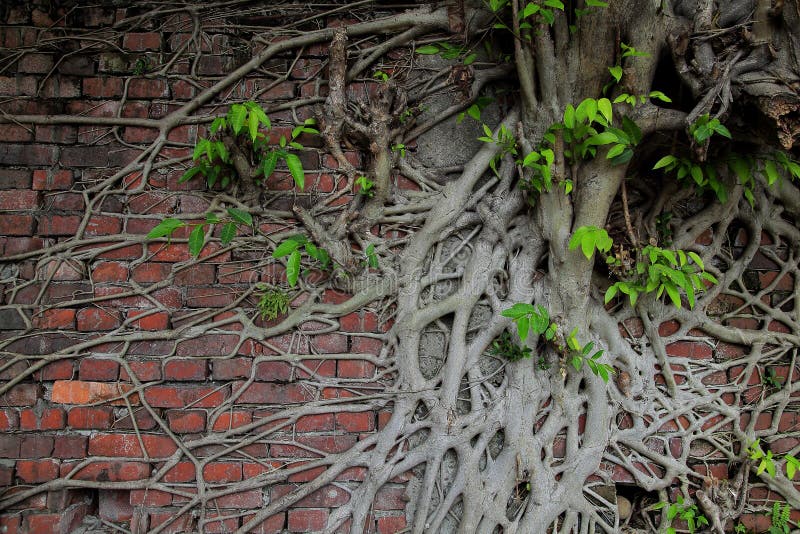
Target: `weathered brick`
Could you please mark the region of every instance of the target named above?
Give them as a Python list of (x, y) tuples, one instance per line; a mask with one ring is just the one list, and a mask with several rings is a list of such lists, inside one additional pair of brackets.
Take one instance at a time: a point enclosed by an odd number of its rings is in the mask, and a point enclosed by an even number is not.
[(0, 396), (0, 406), (23, 406), (25, 407), (34, 405), (38, 399), (42, 397), (42, 389), (39, 384), (29, 383), (19, 383), (11, 388)]
[(206, 408), (219, 406), (224, 400), (226, 396), (226, 392), (224, 389), (220, 390), (214, 387), (202, 386), (190, 386), (186, 385), (174, 386), (154, 386), (148, 387), (145, 391), (145, 398), (150, 405), (154, 407), (167, 408), (183, 408), (191, 404), (195, 408)]
[(48, 309), (33, 317), (33, 323), (36, 328), (43, 329), (69, 329), (74, 327), (75, 322), (76, 310), (64, 308), (62, 309)]
[[(276, 404), (297, 403), (307, 401), (312, 399), (313, 395), (310, 391), (299, 384), (281, 384), (254, 382), (245, 388), (239, 397), (237, 402), (245, 404)], [(237, 393), (239, 389), (245, 386), (241, 383), (237, 383), (234, 389)]]
[(167, 418), (170, 429), (174, 432), (179, 433), (197, 433), (201, 432), (205, 429), (206, 419), (206, 415), (204, 411), (198, 410), (169, 410), (167, 413)]
[(104, 98), (117, 97), (122, 95), (123, 84), (121, 78), (111, 77), (96, 77), (94, 78), (85, 78), (82, 80), (83, 86), (83, 93), (85, 97), (93, 98), (91, 97)]
[(59, 462), (52, 460), (19, 460), (16, 464), (16, 475), (23, 483), (44, 483), (59, 477)]
[(142, 330), (153, 331), (163, 331), (168, 329), (170, 317), (168, 312), (163, 311), (145, 310), (129, 310), (127, 313), (127, 319), (135, 318), (131, 324), (134, 328)]
[[(122, 396), (133, 388), (131, 385), (117, 383), (91, 382), (75, 380), (60, 380), (53, 383), (51, 399), (54, 403), (82, 405), (108, 401), (113, 405), (125, 405), (124, 399), (110, 400)], [(134, 394), (128, 397), (129, 401), (134, 404), (138, 404), (138, 395)]]
[(129, 504), (136, 506), (149, 506), (158, 507), (169, 506), (172, 502), (172, 494), (157, 490), (132, 490), (129, 494)]
[(121, 323), (120, 317), (118, 311), (99, 308), (85, 308), (78, 311), (76, 315), (77, 326), (77, 330), (86, 332), (105, 331), (112, 330), (119, 327)]
[(373, 412), (348, 413), (337, 413), (335, 417), (337, 427), (341, 428), (349, 432), (365, 432), (374, 430), (375, 418)]
[(226, 462), (216, 461), (205, 465), (203, 469), (203, 476), (206, 482), (217, 483), (233, 482), (242, 480), (242, 464), (238, 462)]
[(207, 363), (205, 360), (195, 359), (174, 359), (166, 362), (164, 374), (166, 379), (182, 381), (202, 381), (206, 379)]
[(250, 490), (228, 495), (218, 498), (211, 502), (211, 506), (217, 506), (221, 508), (226, 508), (249, 509), (259, 508), (263, 506), (263, 496), (261, 490)]
[(327, 521), (328, 513), (328, 509), (312, 509), (299, 508), (288, 510), (288, 526), (290, 532), (318, 532), (324, 530)]
[(19, 427), (19, 415), (17, 411), (12, 409), (0, 409), (0, 432), (7, 432), (15, 430)]
[[(72, 477), (77, 480), (94, 480), (114, 482), (120, 482), (147, 479), (149, 477), (151, 469), (149, 464), (140, 462), (116, 461), (97, 461), (77, 471)], [(75, 468), (75, 464), (62, 464), (61, 473), (62, 477), (72, 472)]]
[(71, 216), (47, 214), (40, 217), (38, 225), (38, 234), (44, 236), (72, 236), (77, 232), (81, 219), (77, 216)]
[(149, 79), (137, 78), (130, 81), (128, 90), (130, 98), (143, 99), (169, 97), (169, 87), (166, 80), (158, 79)]
[(91, 430), (95, 429), (99, 430), (110, 429), (113, 418), (113, 412), (111, 407), (75, 407), (69, 411), (67, 420), (68, 426), (74, 429), (87, 430)]
[(168, 436), (145, 434), (138, 436), (134, 434), (96, 434), (89, 437), (88, 455), (116, 457), (142, 457), (143, 454), (139, 439), (140, 436), (149, 457), (156, 458), (162, 458), (170, 456), (177, 449), (177, 445)]
[(212, 426), (212, 430), (218, 432), (222, 432), (249, 424), (252, 420), (252, 414), (249, 412), (236, 410), (238, 411), (224, 412), (217, 417)]
[(160, 50), (161, 44), (161, 34), (154, 32), (128, 32), (124, 34), (123, 43), (123, 48), (133, 51), (156, 51)]
[(83, 358), (79, 364), (79, 379), (85, 381), (114, 381), (118, 379), (119, 375), (119, 363), (113, 360), (105, 358)]
[(23, 142), (32, 140), (34, 136), (34, 130), (29, 127), (24, 127), (24, 126), (4, 124), (2, 129), (0, 129), (0, 142)]
[(58, 430), (64, 428), (65, 424), (65, 414), (62, 408), (49, 408), (41, 410), (36, 410), (28, 408), (20, 411), (20, 429), (24, 431), (45, 430)]
[(31, 185), (31, 171), (29, 170), (3, 169), (3, 171), (0, 175), (0, 189), (28, 189)]
[(130, 502), (130, 492), (126, 490), (105, 490), (99, 492), (98, 507), (98, 511), (100, 518), (107, 521), (116, 522), (129, 521), (132, 517), (133, 513), (133, 509)]
[(33, 235), (35, 222), (33, 215), (22, 215), (6, 214), (4, 213), (0, 219), (0, 235), (11, 236), (29, 236)]

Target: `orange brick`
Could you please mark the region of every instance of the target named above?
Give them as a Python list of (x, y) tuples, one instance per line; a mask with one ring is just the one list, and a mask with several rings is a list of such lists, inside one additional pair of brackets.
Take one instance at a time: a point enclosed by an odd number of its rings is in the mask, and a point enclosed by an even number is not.
[[(134, 388), (126, 384), (81, 381), (77, 380), (61, 380), (54, 382), (51, 399), (54, 403), (83, 405), (105, 401), (119, 397)], [(138, 394), (134, 394), (129, 397), (131, 404), (139, 404)], [(124, 399), (119, 399), (109, 403), (115, 405), (125, 405)]]

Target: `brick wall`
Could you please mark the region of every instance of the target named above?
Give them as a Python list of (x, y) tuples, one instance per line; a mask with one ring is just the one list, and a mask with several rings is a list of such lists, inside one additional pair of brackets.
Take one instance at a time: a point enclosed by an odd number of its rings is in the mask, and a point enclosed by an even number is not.
[[(163, 118), (249, 58), (251, 35), (209, 22), (195, 41), (187, 17), (168, 18), (164, 27), (143, 25), (121, 34), (108, 28), (137, 14), (132, 10), (88, 7), (67, 18), (87, 40), (85, 48), (59, 49), (47, 43), (64, 35), (62, 14), (21, 8), (7, 10), (6, 25), (1, 27), (0, 109), (8, 113), (83, 117), (55, 124), (3, 124), (0, 130), (0, 251), (6, 259), (0, 279), (1, 380), (17, 381), (0, 399), (0, 483), (3, 499), (50, 483), (49, 489), (14, 503), (0, 514), (3, 532), (68, 532), (84, 520), (126, 524), (136, 534), (166, 525), (161, 532), (233, 532), (264, 506), (316, 479), (326, 468), (314, 462), (326, 453), (346, 451), (387, 424), (392, 405), (375, 397), (392, 378), (376, 365), (389, 317), (381, 308), (369, 307), (346, 314), (332, 330), (326, 322), (309, 322), (289, 333), (261, 335), (276, 324), (258, 319), (253, 284), (285, 281), (285, 273), (263, 248), (207, 245), (199, 261), (192, 260), (185, 242), (146, 242), (144, 237), (165, 215), (205, 213), (213, 197), (199, 178), (180, 185), (186, 157), (208, 123), (176, 127), (146, 181), (140, 169), (121, 173), (159, 133), (146, 120)], [(287, 107), (295, 99), (318, 104), (317, 74), (324, 66), (326, 47), (314, 46), (299, 58), (289, 55), (270, 60), (265, 73), (244, 77), (198, 115), (224, 113), (223, 99), (255, 99), (270, 109), (276, 135), (288, 133), (297, 119), (312, 116), (309, 106)], [(355, 468), (253, 528), (252, 532), (319, 532), (332, 509), (348, 501), (347, 483), (364, 479), (364, 469)], [(295, 201), (310, 202), (337, 189), (336, 162), (317, 147), (302, 154), (310, 192), (299, 195), (286, 172), (279, 172), (265, 185), (274, 192), (269, 209), (288, 210)], [(677, 322), (660, 325), (668, 355), (685, 362), (710, 360), (723, 353), (741, 354), (742, 348), (681, 331)], [(380, 489), (369, 524), (369, 532), (394, 533), (406, 526), (403, 477)], [(748, 279), (777, 303), (794, 290), (794, 281), (762, 254), (751, 263)], [(707, 376), (707, 384), (736, 382), (745, 371), (746, 394), (730, 402), (750, 402), (765, 391), (758, 368), (731, 368)], [(695, 465), (721, 479), (729, 475), (724, 458), (706, 458)], [(364, 394), (360, 410), (338, 411), (330, 401)], [(781, 414), (778, 431), (795, 431), (799, 415), (789, 409)], [(290, 470), (281, 482), (241, 485), (262, 474)], [(294, 403), (315, 406), (313, 412), (293, 418), (283, 408)], [(322, 302), (344, 303), (348, 293), (327, 289), (319, 297)], [(263, 232), (278, 232), (290, 227), (290, 221), (260, 221)], [(633, 483), (632, 474), (617, 465), (612, 478), (620, 484)], [(203, 54), (185, 56), (161, 70), (184, 45)], [(203, 479), (212, 492), (196, 504), (197, 479)], [(642, 325), (632, 321), (625, 330), (632, 339), (642, 337)], [(769, 414), (759, 414), (756, 430), (772, 423)], [(678, 382), (684, 369), (676, 363), (671, 371)], [(346, 155), (358, 166), (361, 157), (355, 150)], [(788, 366), (776, 367), (779, 377), (788, 374)], [(770, 497), (760, 487), (754, 500)], [(138, 482), (149, 479), (157, 481), (144, 489)], [(88, 482), (61, 485), (58, 479)], [(785, 451), (799, 443), (790, 436)], [(119, 117), (118, 126), (101, 119)], [(745, 328), (762, 327), (741, 319)], [(363, 83), (352, 90), (370, 92)]]

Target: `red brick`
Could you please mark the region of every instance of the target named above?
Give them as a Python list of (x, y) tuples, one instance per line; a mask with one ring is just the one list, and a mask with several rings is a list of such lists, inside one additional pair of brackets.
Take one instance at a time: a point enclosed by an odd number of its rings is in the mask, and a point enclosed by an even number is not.
[(169, 97), (169, 88), (167, 82), (161, 79), (147, 79), (137, 78), (131, 80), (128, 89), (128, 94), (130, 98), (139, 99), (145, 99), (165, 97)]
[(34, 316), (33, 321), (34, 326), (39, 329), (69, 329), (74, 328), (76, 312), (74, 309), (50, 309), (44, 311), (40, 314)]
[(290, 532), (316, 532), (323, 531), (327, 522), (328, 514), (328, 509), (291, 509), (288, 513), (288, 526)]
[(207, 361), (198, 359), (174, 359), (166, 362), (164, 374), (166, 379), (170, 380), (185, 381), (204, 381), (206, 377), (207, 367)]
[(241, 378), (249, 378), (251, 371), (252, 358), (231, 358), (229, 359), (220, 359), (212, 361), (212, 378), (215, 380), (225, 380)]
[(77, 216), (45, 215), (39, 219), (38, 230), (38, 235), (49, 236), (72, 236), (77, 233), (81, 218)]
[(212, 483), (218, 483), (233, 482), (242, 480), (242, 464), (237, 462), (211, 462), (203, 467), (203, 473), (204, 481)]
[(21, 383), (14, 386), (0, 396), (0, 406), (23, 406), (25, 407), (34, 405), (41, 396), (41, 387), (39, 384), (27, 383)]
[(38, 208), (40, 201), (40, 194), (34, 191), (0, 190), (0, 210), (34, 210)]
[(118, 262), (113, 262), (103, 261), (97, 263), (92, 270), (92, 279), (95, 283), (102, 282), (125, 282), (128, 278), (128, 269), (125, 264)]
[(405, 489), (398, 487), (389, 487), (385, 486), (377, 492), (373, 505), (374, 510), (404, 510), (408, 500), (405, 494)]
[(196, 473), (194, 463), (187, 461), (181, 461), (168, 470), (164, 476), (164, 481), (171, 483), (182, 483), (194, 481), (196, 477)]
[[(157, 361), (129, 361), (128, 364), (132, 372), (139, 381), (145, 382), (158, 380), (162, 379), (161, 363)], [(132, 380), (123, 366), (120, 371), (120, 379), (126, 381)]]
[(193, 408), (206, 408), (219, 406), (225, 399), (226, 395), (225, 390), (219, 390), (215, 387), (199, 386), (151, 386), (145, 390), (145, 398), (152, 407), (169, 408), (183, 408), (191, 404)]
[(23, 409), (20, 413), (20, 429), (24, 431), (43, 430), (58, 430), (64, 428), (65, 424), (65, 415), (63, 409), (57, 408), (42, 409), (40, 414), (37, 414), (37, 410), (31, 409)]
[(86, 308), (78, 311), (76, 316), (77, 322), (77, 330), (85, 332), (107, 331), (112, 330), (120, 326), (121, 322), (119, 314), (116, 310), (110, 310), (99, 308)]
[(19, 427), (19, 416), (17, 411), (12, 409), (0, 409), (0, 432), (6, 432), (10, 431), (15, 430)]
[(317, 432), (333, 430), (334, 426), (334, 414), (330, 413), (331, 414), (318, 414), (303, 416), (299, 417), (295, 425), (295, 430), (298, 432)]
[(142, 253), (142, 245), (140, 244), (127, 245), (123, 243), (105, 243), (103, 244), (95, 244), (90, 247), (93, 248), (105, 248), (107, 247), (111, 249), (101, 253), (97, 257), (100, 259), (136, 259), (141, 257)]
[(204, 532), (210, 534), (223, 533), (227, 534), (236, 531), (239, 525), (239, 517), (234, 515), (232, 518), (230, 514), (217, 514), (212, 512), (206, 515), (206, 520), (201, 529)]
[(149, 506), (158, 507), (169, 506), (172, 502), (172, 494), (157, 490), (131, 490), (129, 496), (129, 501), (131, 505), (138, 506)]
[[(142, 462), (105, 461), (103, 462), (94, 462), (79, 471), (72, 477), (76, 480), (101, 480), (111, 482), (125, 482), (133, 480), (141, 480), (150, 476), (150, 465)], [(65, 476), (75, 469), (75, 464), (62, 464), (61, 469), (61, 477)]]
[(111, 408), (107, 407), (75, 407), (70, 410), (68, 414), (68, 426), (74, 429), (88, 430), (95, 429), (101, 430), (111, 428), (113, 417), (113, 412)]
[[(284, 532), (285, 514), (286, 513), (282, 512), (281, 513), (271, 516), (253, 528), (247, 531), (251, 534), (279, 534)], [(244, 524), (251, 520), (254, 516), (245, 516), (243, 519)]]
[[(304, 402), (312, 399), (313, 395), (310, 391), (299, 384), (280, 384), (255, 382), (246, 387), (236, 402), (244, 404), (282, 404)], [(239, 382), (233, 391), (237, 392), (244, 385)]]
[(336, 425), (348, 432), (364, 432), (374, 430), (375, 417), (373, 412), (362, 412), (358, 413), (336, 413)]
[(671, 343), (666, 346), (667, 354), (676, 357), (685, 357), (697, 359), (711, 359), (713, 350), (711, 346), (706, 343), (698, 342), (692, 342), (680, 341), (678, 342)]
[(232, 412), (225, 412), (219, 415), (219, 417), (214, 421), (212, 430), (218, 432), (222, 432), (249, 424), (252, 420), (252, 416), (250, 412), (242, 411), (234, 411)]
[(162, 528), (158, 531), (164, 534), (178, 534), (192, 531), (192, 518), (187, 514), (177, 516), (174, 512), (153, 512), (149, 514), (149, 526), (151, 530), (158, 526)]
[(133, 272), (133, 278), (136, 282), (143, 283), (149, 283), (160, 282), (167, 278), (172, 270), (172, 265), (167, 263), (161, 263), (149, 262), (137, 266)]
[(19, 460), (16, 464), (16, 475), (23, 483), (43, 483), (58, 478), (59, 474), (59, 463), (54, 460)]
[(393, 534), (405, 530), (407, 525), (405, 516), (400, 515), (398, 516), (385, 516), (377, 518), (377, 526), (378, 534)]
[(88, 236), (92, 236), (115, 235), (120, 233), (122, 229), (122, 219), (115, 217), (100, 215), (92, 215), (89, 220), (86, 227), (85, 234)]
[[(122, 396), (133, 388), (127, 384), (96, 382), (90, 382), (74, 380), (61, 380), (54, 382), (51, 399), (53, 403), (84, 405), (106, 401)], [(131, 404), (139, 404), (138, 395), (134, 394), (128, 397)], [(124, 398), (109, 402), (113, 405), (125, 405)]]
[(180, 411), (170, 410), (167, 414), (168, 423), (171, 430), (177, 433), (200, 433), (205, 429), (206, 419), (206, 412), (198, 410), (178, 410)]
[[(94, 456), (125, 457), (143, 457), (142, 450), (137, 434), (94, 434), (89, 439), (88, 454)], [(164, 458), (169, 456), (177, 450), (177, 445), (167, 436), (144, 434), (140, 436), (149, 457)]]
[(131, 324), (134, 328), (149, 331), (163, 331), (168, 329), (170, 317), (168, 312), (164, 311), (146, 310), (129, 310), (127, 313), (127, 319), (136, 318)]
[(32, 140), (34, 136), (34, 131), (27, 127), (16, 125), (4, 124), (3, 128), (0, 131), (0, 142), (23, 142)]
[(159, 134), (158, 130), (152, 128), (140, 127), (133, 127), (129, 126), (124, 129), (123, 134), (123, 139), (128, 142), (133, 143), (149, 143), (155, 140)]
[(3, 532), (5, 534), (23, 534), (23, 531), (21, 529), (21, 516), (18, 514), (11, 514), (5, 515), (0, 515), (0, 532)]
[(54, 437), (45, 435), (40, 434), (32, 434), (24, 435), (20, 442), (20, 458), (49, 458), (52, 454), (54, 446)]
[(158, 51), (161, 47), (161, 34), (154, 32), (144, 32), (138, 33), (134, 32), (124, 33), (123, 44), (123, 48), (133, 51)]
[(53, 457), (65, 459), (72, 458), (85, 458), (88, 440), (87, 436), (57, 436), (54, 440)]
[(212, 502), (211, 506), (217, 506), (221, 508), (233, 508), (246, 509), (261, 508), (263, 505), (263, 496), (261, 490), (250, 490), (242, 492), (236, 493), (224, 496), (216, 499)]
[(217, 286), (210, 288), (189, 288), (187, 292), (187, 307), (225, 307), (231, 305), (238, 296), (235, 291)]
[(123, 85), (121, 78), (109, 77), (97, 77), (93, 78), (82, 78), (84, 96), (89, 97), (105, 98), (121, 96)]
[(11, 236), (29, 236), (33, 234), (34, 223), (34, 219), (32, 215), (23, 215), (3, 214), (0, 218), (0, 235)]
[(339, 360), (337, 375), (343, 378), (369, 378), (374, 376), (375, 370), (375, 365), (370, 362), (359, 360)]
[(79, 368), (79, 379), (85, 381), (116, 381), (119, 376), (119, 363), (113, 360), (105, 358), (85, 358), (80, 361)]
[(289, 381), (293, 376), (293, 369), (287, 362), (279, 362), (267, 361), (265, 362), (261, 362), (256, 365), (255, 380), (260, 381)]

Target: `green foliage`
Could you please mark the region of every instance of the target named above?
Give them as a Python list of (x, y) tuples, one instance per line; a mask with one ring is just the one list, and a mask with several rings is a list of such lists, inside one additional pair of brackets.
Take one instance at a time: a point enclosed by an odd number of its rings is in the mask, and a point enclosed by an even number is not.
[(477, 98), (475, 102), (469, 107), (458, 115), (456, 121), (458, 125), (463, 121), (466, 116), (468, 116), (479, 122), (481, 121), (481, 113), (484, 108), (494, 101), (494, 98), (482, 96)]
[(406, 154), (406, 145), (401, 143), (396, 144), (392, 145), (391, 150), (394, 152), (400, 153), (399, 154), (401, 158), (405, 158)]
[(704, 143), (715, 134), (721, 135), (729, 139), (733, 139), (730, 132), (717, 118), (710, 118), (709, 114), (704, 114), (697, 119), (689, 128), (690, 135), (699, 143)]
[(369, 197), (372, 197), (374, 194), (374, 182), (367, 177), (363, 175), (356, 177), (355, 183), (359, 188), (359, 194)]
[(376, 70), (373, 74), (372, 76), (373, 78), (382, 82), (388, 82), (389, 79), (389, 75), (385, 72), (381, 70)]
[[(691, 251), (663, 249), (649, 244), (641, 252), (633, 273), (629, 279), (616, 282), (606, 290), (604, 301), (608, 304), (619, 292), (629, 296), (631, 307), (635, 305), (640, 294), (656, 291), (656, 297), (661, 298), (665, 293), (676, 307), (681, 308), (681, 289), (686, 296), (690, 308), (694, 307), (697, 293), (706, 290), (703, 280), (716, 284), (717, 278), (705, 271), (703, 262), (699, 255)], [(609, 257), (609, 263), (614, 263), (614, 259)]]
[(296, 185), (302, 190), (304, 186), (304, 172), (299, 157), (288, 149), (302, 150), (304, 146), (296, 140), (302, 133), (319, 134), (318, 130), (314, 128), (315, 122), (313, 118), (307, 119), (292, 130), (291, 139), (287, 141), (284, 135), (280, 137), (278, 149), (269, 147), (262, 129), (267, 131), (271, 130), (271, 122), (263, 109), (255, 102), (250, 101), (240, 104), (233, 104), (225, 116), (214, 119), (209, 130), (212, 138), (201, 138), (196, 145), (193, 154), (194, 167), (187, 170), (178, 182), (182, 183), (189, 180), (199, 174), (204, 176), (209, 187), (213, 187), (218, 181), (223, 188), (228, 186), (236, 173), (232, 163), (230, 154), (224, 140), (228, 136), (232, 136), (239, 147), (251, 150), (258, 174), (257, 183), (271, 176), (279, 161), (284, 161)]
[(557, 325), (551, 322), (547, 309), (540, 305), (536, 307), (530, 304), (520, 303), (516, 303), (511, 308), (504, 310), (501, 314), (502, 316), (512, 318), (516, 324), (519, 336), (523, 344), (527, 339), (531, 331), (537, 335), (544, 335), (546, 340), (551, 341), (555, 336)]
[(574, 328), (566, 339), (567, 345), (571, 352), (571, 364), (579, 372), (585, 363), (595, 375), (601, 377), (604, 382), (608, 382), (610, 374), (614, 374), (615, 370), (612, 366), (599, 362), (599, 359), (604, 352), (601, 348), (593, 353), (594, 345), (594, 341), (583, 345), (576, 338), (578, 327)]
[(774, 502), (771, 515), (769, 515), (771, 523), (768, 533), (771, 534), (789, 534), (790, 530), (788, 523), (790, 516), (791, 508), (787, 503), (782, 507), (780, 502)]
[[(206, 240), (206, 227), (222, 223), (223, 225), (220, 235), (220, 240), (223, 245), (229, 244), (236, 235), (239, 228), (243, 226), (252, 227), (253, 223), (252, 217), (249, 213), (237, 208), (227, 208), (227, 218), (222, 219), (211, 213), (207, 213), (205, 222), (195, 225), (188, 237), (188, 248), (191, 255), (196, 258), (205, 246)], [(165, 218), (147, 234), (146, 239), (166, 238), (170, 239), (175, 231), (181, 228), (190, 226), (189, 224), (174, 218)]]
[(256, 287), (260, 294), (259, 298), (258, 307), (260, 314), (262, 320), (273, 320), (289, 311), (290, 296), (284, 291), (265, 284), (260, 284)]
[(762, 378), (762, 382), (768, 387), (777, 389), (781, 387), (784, 379), (776, 374), (774, 367), (769, 367)]
[(148, 73), (152, 68), (149, 57), (145, 56), (140, 56), (135, 62), (133, 68), (133, 74), (136, 76), (141, 76)]
[(665, 172), (670, 172), (675, 171), (679, 182), (690, 177), (701, 192), (708, 190), (712, 190), (716, 195), (719, 201), (723, 203), (727, 201), (727, 191), (724, 184), (719, 178), (714, 164), (709, 163), (705, 164), (696, 164), (688, 158), (671, 155), (667, 155), (658, 160), (653, 168), (655, 170), (663, 168)]
[[(773, 479), (777, 473), (777, 469), (775, 461), (778, 459), (773, 457), (772, 451), (764, 452), (760, 445), (760, 439), (757, 439), (748, 447), (746, 452), (751, 460), (758, 462), (757, 475), (767, 472)], [(784, 455), (784, 468), (788, 479), (792, 481), (794, 477), (800, 470), (800, 460), (790, 454)]]
[(471, 53), (469, 49), (453, 45), (447, 42), (441, 41), (416, 48), (415, 53), (422, 55), (438, 55), (443, 59), (447, 60), (460, 59), (464, 65), (470, 65), (476, 60), (477, 56), (475, 53)]
[[(535, 306), (524, 303), (516, 303), (510, 308), (503, 311), (500, 315), (514, 319), (520, 339), (524, 344), (530, 333), (544, 337), (547, 342), (555, 341), (557, 325), (550, 320), (549, 312), (541, 305)], [(604, 351), (599, 349), (593, 353), (594, 343), (590, 342), (583, 346), (576, 340), (577, 328), (575, 328), (566, 339), (567, 345), (566, 349), (570, 356), (571, 364), (579, 372), (585, 363), (595, 375), (601, 377), (606, 383), (609, 379), (609, 375), (614, 373), (614, 367), (598, 362)], [(520, 349), (516, 352), (509, 348), (503, 348), (518, 359), (531, 356), (525, 349)], [(540, 357), (539, 365), (541, 369), (543, 361)], [(559, 347), (563, 351), (565, 347)]]
[(520, 346), (515, 343), (510, 333), (504, 330), (499, 337), (493, 343), (489, 350), (491, 354), (502, 357), (511, 361), (517, 361), (532, 357), (532, 352), (530, 348), (526, 346)]
[(375, 247), (374, 244), (369, 244), (364, 252), (366, 259), (366, 263), (367, 267), (375, 269), (379, 268), (379, 262), (377, 254), (375, 251)]
[(490, 127), (483, 123), (483, 130), (485, 135), (478, 138), (478, 140), (488, 143), (492, 143), (500, 147), (500, 151), (493, 157), (489, 164), (494, 173), (499, 176), (497, 168), (497, 164), (507, 153), (515, 157), (518, 155), (517, 150), (517, 145), (516, 140), (511, 132), (507, 128), (505, 124), (501, 124), (496, 139)]
[[(622, 93), (614, 99), (613, 103), (625, 103), (634, 108), (637, 104), (644, 104), (649, 99), (654, 99), (669, 103), (673, 101), (661, 91), (652, 91), (646, 95), (633, 95), (626, 93)], [(612, 71), (613, 67), (608, 69), (619, 83), (619, 79), (615, 76), (616, 71)], [(618, 72), (620, 78), (622, 74), (621, 68), (617, 67), (621, 70)]]
[(286, 269), (287, 281), (291, 287), (295, 287), (297, 283), (300, 273), (301, 253), (302, 248), (307, 256), (317, 261), (322, 269), (328, 269), (331, 263), (330, 257), (326, 250), (315, 245), (305, 235), (299, 234), (287, 238), (278, 245), (273, 252), (272, 256), (277, 259), (288, 256)]
[[(660, 509), (667, 507), (666, 516), (667, 520), (671, 523), (676, 517), (687, 522), (688, 528), (690, 533), (694, 533), (698, 527), (707, 526), (709, 523), (706, 517), (698, 512), (700, 511), (695, 504), (691, 504), (687, 502), (679, 495), (676, 503), (672, 503), (660, 502), (653, 506), (654, 511)], [(666, 530), (667, 534), (675, 534), (676, 530), (671, 526)]]
[(747, 529), (744, 524), (740, 523), (739, 523), (734, 527), (734, 532), (737, 534), (745, 534), (747, 533)]
[(579, 246), (587, 259), (590, 259), (594, 253), (595, 248), (601, 252), (609, 252), (613, 245), (613, 241), (608, 235), (607, 230), (592, 226), (582, 226), (577, 229), (570, 240), (569, 245), (569, 250), (576, 250)]

